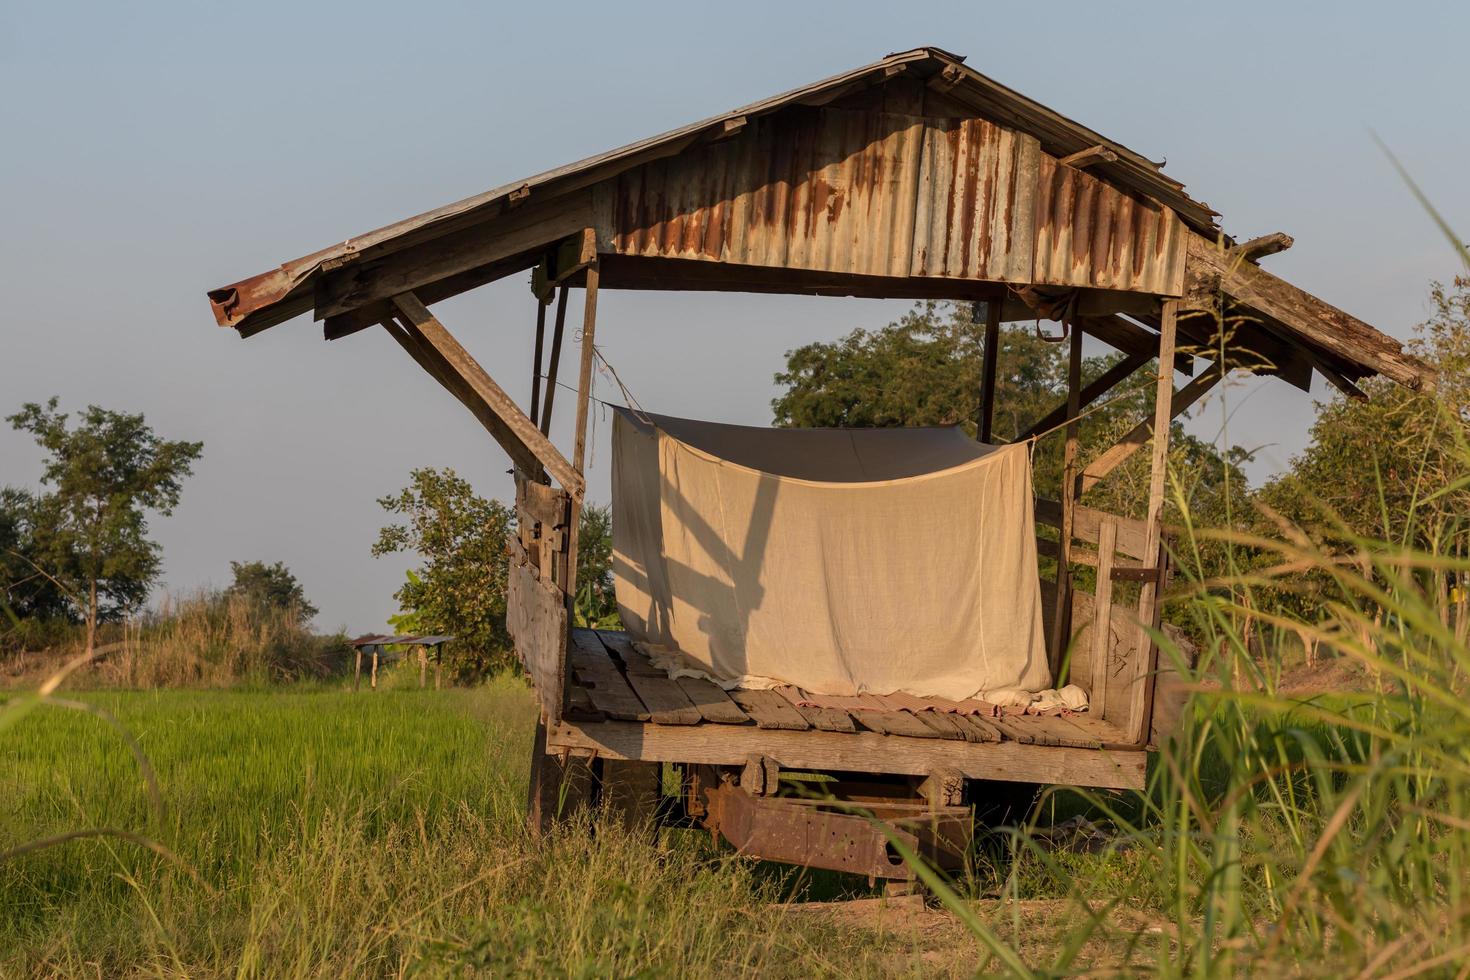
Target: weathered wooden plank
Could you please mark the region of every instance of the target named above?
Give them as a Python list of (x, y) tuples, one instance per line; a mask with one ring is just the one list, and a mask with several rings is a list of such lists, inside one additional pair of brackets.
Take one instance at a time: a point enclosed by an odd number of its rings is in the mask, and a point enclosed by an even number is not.
[(1094, 164), (1115, 162), (1118, 158), (1117, 154), (1107, 146), (1101, 145), (1096, 145), (1062, 157), (1058, 160), (1059, 164), (1081, 170)]
[(676, 681), (689, 699), (700, 712), (705, 721), (720, 724), (744, 724), (751, 719), (720, 687), (702, 678), (680, 677)]
[(527, 472), (541, 472), (541, 463), (490, 405), (473, 390), (464, 377), (455, 372), (418, 333), (409, 330), (390, 317), (382, 323), (389, 335), (435, 380), (471, 412), (510, 457), (517, 468)]
[[(981, 385), (982, 390), (978, 427), (979, 442), (991, 444), (1000, 339), (1001, 302), (986, 302), (986, 313)], [(1024, 435), (1016, 441), (1021, 441), (1029, 437)]]
[(1294, 244), (1292, 236), (1282, 232), (1276, 232), (1250, 239), (1231, 248), (1227, 255), (1233, 260), (1238, 258), (1253, 263), (1258, 263), (1259, 259), (1286, 250)]
[(1005, 738), (1022, 744), (1046, 746), (1063, 744), (1059, 740), (1045, 731), (1029, 723), (1037, 719), (1023, 715), (1009, 715), (1001, 717), (989, 719), (989, 723), (1000, 731)]
[(800, 715), (814, 728), (822, 731), (841, 732), (854, 732), (858, 729), (847, 712), (832, 708), (804, 706), (794, 699), (788, 691), (779, 688), (775, 690), (795, 708)]
[(634, 691), (593, 632), (585, 629), (573, 629), (571, 633), (569, 660), (581, 686), (586, 690), (594, 706), (615, 720), (636, 721), (648, 721), (652, 715)]
[[(1073, 532), (1074, 538), (1093, 544), (1097, 543), (1100, 525), (1104, 520), (1114, 522), (1118, 528), (1116, 548), (1132, 558), (1143, 559), (1146, 553), (1147, 534), (1144, 522), (1079, 504), (1075, 506)], [(1035, 501), (1035, 518), (1038, 523), (1060, 528), (1060, 503), (1039, 497)]]
[(514, 439), (525, 447), (531, 457), (545, 467), (567, 491), (578, 497), (584, 492), (585, 482), (579, 470), (574, 468), (529, 418), (412, 293), (395, 295), (392, 300), (408, 331), (433, 349), (447, 366), (455, 372), (494, 412)]
[(761, 729), (779, 729), (805, 732), (811, 726), (790, 702), (772, 690), (753, 690), (737, 689), (729, 692), (731, 699), (745, 711)]
[(955, 723), (950, 715), (933, 711), (928, 710), (909, 713), (937, 734), (940, 738), (952, 740), (970, 740), (967, 736), (967, 730)]
[(872, 710), (860, 710), (851, 712), (853, 718), (862, 726), (874, 732), (889, 735), (898, 735), (922, 738), (939, 738), (939, 734), (935, 729), (923, 723), (911, 713), (902, 710), (892, 709), (883, 704), (882, 700), (872, 695), (860, 695), (863, 700), (873, 705)]
[(626, 666), (626, 680), (647, 708), (651, 722), (662, 724), (693, 725), (701, 722), (702, 714), (678, 684), (667, 676), (665, 672), (654, 667), (642, 653), (634, 649), (626, 634), (599, 632), (597, 636), (609, 653), (616, 655)]
[(561, 717), (566, 678), (567, 616), (564, 597), (560, 591), (540, 581), (529, 566), (515, 563), (508, 571), (507, 596), (507, 628), (515, 643), (516, 651), (533, 682), (537, 697), (546, 713), (554, 720)]
[(620, 824), (626, 831), (651, 837), (656, 831), (655, 817), (661, 798), (661, 765), (656, 763), (606, 759), (601, 761), (601, 803), (609, 818)]
[(976, 742), (997, 742), (1001, 740), (1002, 734), (985, 720), (972, 715), (955, 714), (948, 715), (961, 730), (967, 741)]
[(554, 727), (548, 743), (551, 747), (596, 752), (600, 758), (677, 762), (696, 765), (743, 766), (752, 754), (766, 755), (786, 769), (830, 770), (927, 776), (942, 767), (953, 767), (969, 778), (1069, 784), (1102, 788), (1143, 789), (1147, 754), (1143, 751), (1106, 751), (1025, 745), (1010, 741), (979, 743), (883, 735), (871, 732), (841, 733), (771, 730), (748, 726), (651, 726), (612, 721), (600, 723), (565, 722)]

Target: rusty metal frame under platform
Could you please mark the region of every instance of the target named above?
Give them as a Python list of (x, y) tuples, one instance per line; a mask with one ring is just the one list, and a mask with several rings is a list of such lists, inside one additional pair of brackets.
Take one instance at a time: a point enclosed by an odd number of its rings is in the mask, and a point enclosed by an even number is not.
[(944, 868), (959, 867), (973, 835), (973, 816), (968, 806), (931, 807), (927, 804), (893, 801), (872, 807), (872, 817), (832, 801), (756, 795), (726, 781), (707, 793), (707, 827), (725, 837), (739, 852), (766, 859), (886, 879), (911, 880), (916, 872), (891, 844), (884, 827), (911, 851)]

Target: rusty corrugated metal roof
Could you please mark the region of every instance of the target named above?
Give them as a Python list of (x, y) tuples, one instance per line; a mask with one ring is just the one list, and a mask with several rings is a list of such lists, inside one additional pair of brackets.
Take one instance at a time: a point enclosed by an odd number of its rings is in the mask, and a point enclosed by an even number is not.
[(312, 309), (311, 281), (321, 273), (370, 255), (384, 254), (482, 219), (488, 212), (522, 194), (555, 195), (586, 186), (642, 163), (677, 153), (708, 132), (798, 103), (820, 104), (867, 82), (880, 80), (899, 70), (943, 79), (945, 94), (1036, 139), (1046, 152), (1060, 157), (1099, 145), (1109, 148), (1118, 159), (1093, 166), (1093, 172), (1111, 183), (1154, 200), (1174, 211), (1189, 227), (1216, 236), (1215, 211), (1182, 193), (1183, 185), (1163, 174), (1159, 164), (965, 66), (962, 57), (932, 46), (892, 54), (879, 61), (623, 147), (535, 175), (373, 231), (291, 261), (265, 273), (208, 292), (217, 321), (248, 335)]

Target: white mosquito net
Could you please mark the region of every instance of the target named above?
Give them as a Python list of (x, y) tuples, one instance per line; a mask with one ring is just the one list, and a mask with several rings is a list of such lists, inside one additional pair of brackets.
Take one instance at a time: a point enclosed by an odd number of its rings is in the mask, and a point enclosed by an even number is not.
[(728, 688), (793, 685), (813, 693), (840, 695), (905, 693), (962, 700), (1000, 691), (1040, 691), (1052, 685), (1045, 653), (1035, 543), (1030, 459), (1026, 444), (993, 447), (970, 440), (957, 427), (889, 429), (768, 429), (694, 421), (620, 410), (615, 417), (613, 464), (613, 566), (618, 604), (625, 626), (662, 667), (708, 677)]

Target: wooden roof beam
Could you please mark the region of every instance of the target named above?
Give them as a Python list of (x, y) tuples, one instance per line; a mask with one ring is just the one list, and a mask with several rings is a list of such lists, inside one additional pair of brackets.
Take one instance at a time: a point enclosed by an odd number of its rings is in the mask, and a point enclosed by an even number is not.
[(1381, 374), (1413, 390), (1434, 388), (1434, 372), (1428, 365), (1403, 351), (1402, 344), (1367, 324), (1266, 271), (1197, 234), (1190, 234), (1187, 243), (1185, 307), (1212, 309), (1220, 292), (1233, 302), (1278, 323), (1295, 335), (1295, 343), (1304, 347), (1307, 342), (1349, 364), (1355, 364)]
[(1118, 161), (1118, 154), (1106, 146), (1099, 144), (1063, 157), (1058, 161), (1061, 165), (1080, 170), (1099, 163), (1110, 163)]
[(500, 216), (492, 226), (474, 226), (380, 257), (345, 264), (320, 276), (315, 283), (314, 302), (316, 319), (326, 319), (529, 252), (533, 252), (555, 244), (591, 225), (591, 194), (586, 192), (553, 199), (539, 205), (528, 202)]
[(1294, 239), (1285, 233), (1277, 232), (1250, 239), (1231, 248), (1229, 252), (1232, 259), (1239, 258), (1257, 265), (1261, 258), (1286, 250), (1294, 244)]

